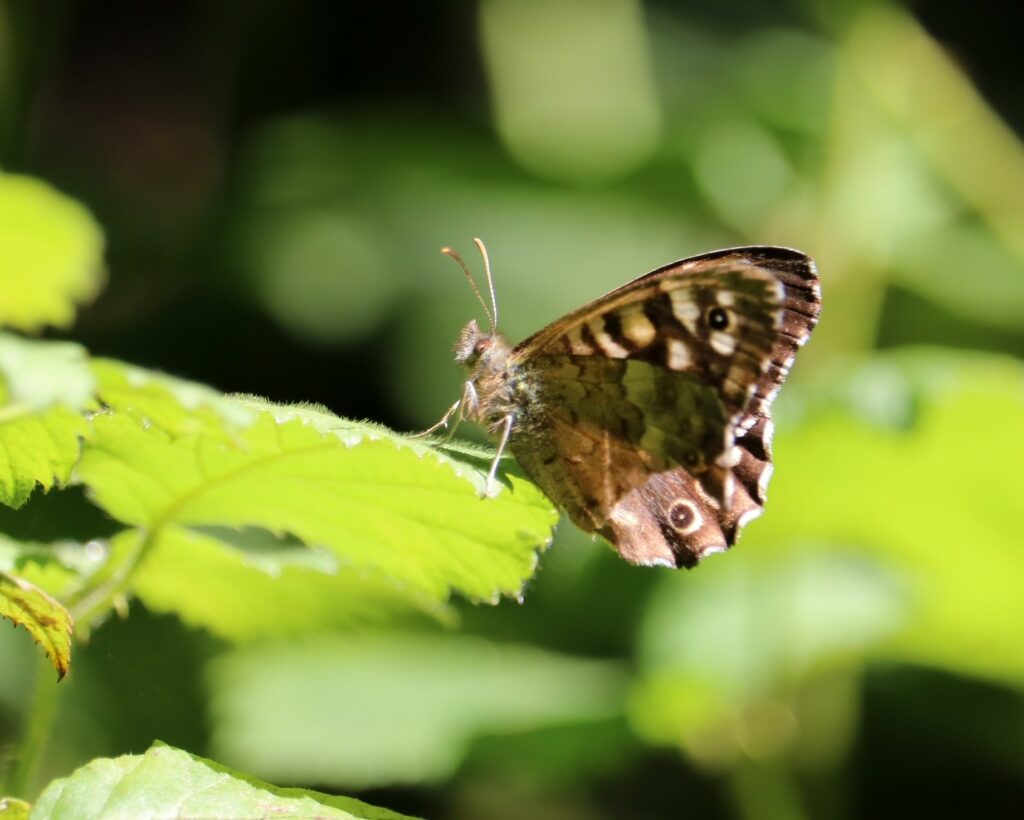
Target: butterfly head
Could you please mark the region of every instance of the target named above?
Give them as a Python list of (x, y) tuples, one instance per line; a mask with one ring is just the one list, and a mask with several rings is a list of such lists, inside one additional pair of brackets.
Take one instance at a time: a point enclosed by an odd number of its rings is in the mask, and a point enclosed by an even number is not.
[(500, 334), (493, 331), (483, 331), (475, 320), (470, 320), (463, 328), (454, 347), (455, 360), (463, 365), (471, 372), (477, 369), (479, 365), (488, 370), (501, 366), (509, 350), (509, 345)]
[(478, 370), (489, 371), (499, 370), (504, 365), (510, 345), (497, 333), (497, 306), (488, 255), (483, 242), (478, 238), (474, 240), (483, 258), (491, 303), (489, 308), (467, 267), (458, 253), (448, 247), (442, 248), (442, 253), (452, 258), (459, 264), (478, 299), (483, 307), (489, 321), (489, 331), (483, 331), (475, 320), (468, 322), (462, 330), (454, 348), (456, 361), (463, 364), (472, 374)]
[(491, 334), (486, 333), (481, 330), (476, 320), (471, 320), (464, 326), (454, 347), (455, 361), (464, 364), (468, 367), (472, 367), (491, 343)]

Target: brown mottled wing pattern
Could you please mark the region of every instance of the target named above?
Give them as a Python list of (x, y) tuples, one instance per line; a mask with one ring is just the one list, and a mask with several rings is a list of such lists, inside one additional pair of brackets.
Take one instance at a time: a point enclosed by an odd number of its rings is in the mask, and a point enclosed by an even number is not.
[(706, 555), (732, 546), (741, 528), (762, 511), (771, 467), (771, 402), (790, 368), (797, 348), (807, 340), (820, 311), (820, 291), (813, 261), (795, 250), (758, 247), (720, 251), (674, 263), (645, 275), (542, 330), (513, 349), (510, 370), (521, 398), (509, 445), (526, 472), (584, 530), (601, 533), (632, 563), (692, 566)]

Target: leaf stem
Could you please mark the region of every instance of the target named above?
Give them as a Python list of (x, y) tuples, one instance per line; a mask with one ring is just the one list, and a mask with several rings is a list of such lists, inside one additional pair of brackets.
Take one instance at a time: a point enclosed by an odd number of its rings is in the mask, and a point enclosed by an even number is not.
[(25, 799), (30, 799), (29, 789), (33, 787), (47, 748), (57, 712), (58, 698), (58, 680), (49, 659), (43, 654), (38, 653), (38, 658), (34, 693), (19, 748), (16, 753), (16, 759), (5, 792)]
[(157, 530), (139, 531), (133, 545), (122, 552), (113, 548), (106, 566), (95, 575), (96, 583), (83, 588), (70, 598), (68, 605), (76, 626), (76, 631), (81, 634), (87, 634), (114, 606), (115, 599), (128, 588), (131, 577), (155, 543), (154, 534)]

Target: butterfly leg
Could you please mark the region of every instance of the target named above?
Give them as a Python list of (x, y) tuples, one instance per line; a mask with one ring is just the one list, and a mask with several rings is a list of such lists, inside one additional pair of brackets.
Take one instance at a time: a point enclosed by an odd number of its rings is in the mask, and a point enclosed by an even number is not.
[(496, 453), (491, 465), (485, 485), (484, 496), (489, 497), (495, 480), (498, 466), (508, 442), (514, 419), (514, 415), (510, 414), (504, 417), (501, 422), (502, 430)]
[[(409, 436), (412, 438), (426, 437), (442, 427), (448, 430), (448, 422), (451, 417), (462, 405), (463, 400), (461, 397), (449, 408), (439, 421), (427, 429)], [(449, 437), (453, 432), (461, 418), (461, 416), (448, 433)]]

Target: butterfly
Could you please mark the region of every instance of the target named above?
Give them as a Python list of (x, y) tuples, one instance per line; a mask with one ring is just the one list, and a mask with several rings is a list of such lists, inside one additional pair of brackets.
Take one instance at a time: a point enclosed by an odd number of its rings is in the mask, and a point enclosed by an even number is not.
[(489, 318), (486, 332), (473, 319), (462, 329), (454, 355), (467, 371), (463, 394), (431, 431), (446, 425), (452, 413), (483, 425), (498, 438), (498, 450), (487, 480), (491, 487), (501, 455), (508, 448), (531, 480), (584, 531), (604, 536), (629, 563), (691, 568), (707, 555), (730, 548), (747, 522), (762, 514), (773, 468), (771, 403), (821, 313), (820, 285), (813, 259), (798, 251), (780, 247), (739, 247), (707, 253), (659, 267), (559, 319), (513, 347), (497, 332), (497, 306), (486, 248), (477, 238), (490, 288), (490, 310), (462, 259), (448, 247), (442, 251), (459, 262)]

